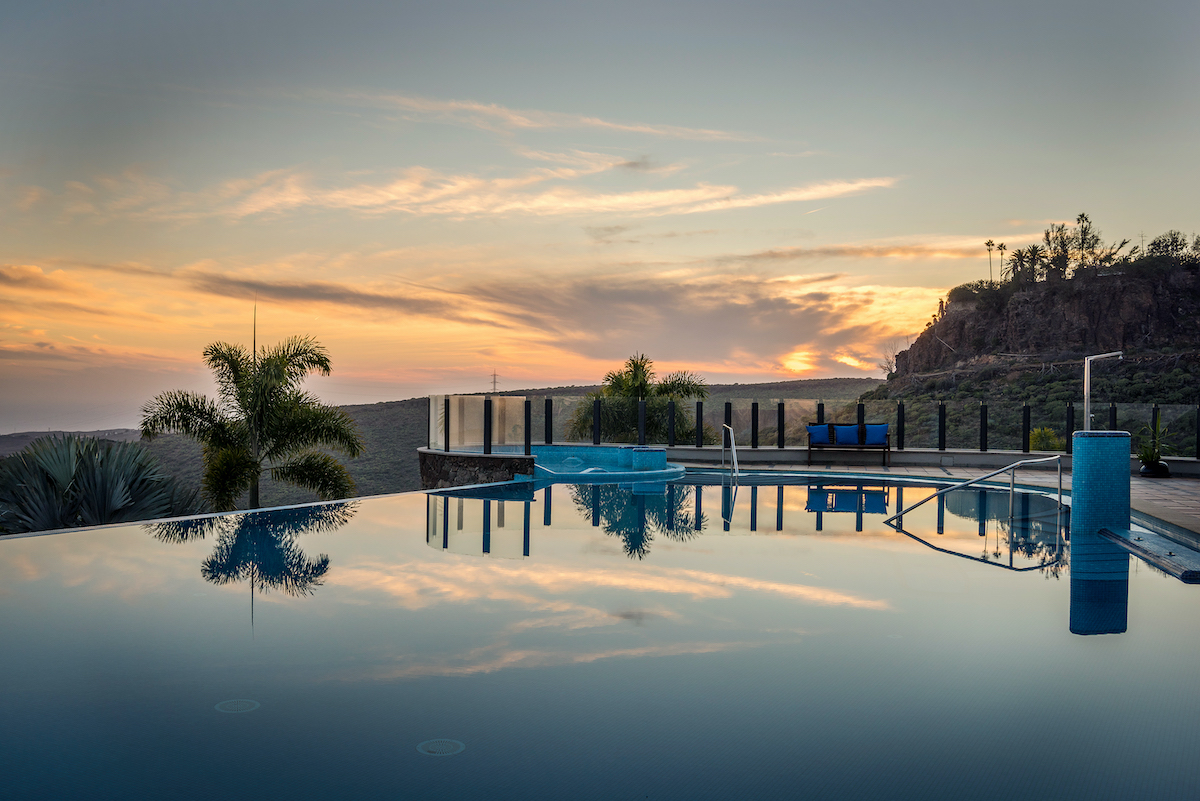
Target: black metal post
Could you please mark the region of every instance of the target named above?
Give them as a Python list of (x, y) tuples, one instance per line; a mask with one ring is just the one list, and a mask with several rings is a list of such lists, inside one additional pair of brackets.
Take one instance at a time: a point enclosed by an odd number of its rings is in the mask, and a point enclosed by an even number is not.
[(668, 401), (668, 418), (667, 443), (669, 447), (675, 447), (675, 428), (676, 404), (674, 400)]
[(755, 449), (759, 447), (759, 402), (753, 402), (751, 409), (752, 442), (751, 447)]
[(484, 433), (484, 454), (492, 454), (492, 428), (493, 402), (491, 398), (485, 398), (484, 403), (484, 419), (483, 423)]
[(857, 403), (857, 424), (861, 426), (865, 424), (865, 404), (861, 402)]
[(988, 449), (988, 409), (987, 404), (981, 401), (980, 408), (980, 451), (985, 453)]
[(444, 446), (444, 451), (450, 451), (451, 429), (450, 420), (451, 416), (450, 411), (451, 406), (450, 397), (446, 396), (444, 400), (444, 435), (445, 439)]
[(598, 397), (593, 404), (593, 445), (599, 445), (601, 440), (601, 401)]
[(1200, 461), (1200, 404), (1198, 403), (1196, 411), (1196, 458)]
[(638, 400), (638, 445), (642, 446), (646, 445), (646, 400)]
[(704, 426), (703, 419), (703, 401), (696, 401), (695, 424), (695, 447), (702, 448), (704, 444), (703, 430)]
[[(777, 447), (781, 449), (785, 447), (785, 405), (782, 401), (777, 404)], [(1200, 454), (1200, 449), (1197, 453)]]
[(905, 407), (903, 401), (897, 401), (897, 450), (904, 450), (905, 446)]
[[(1110, 403), (1109, 410), (1109, 424), (1108, 428), (1113, 431), (1117, 430), (1117, 408), (1115, 403)], [(1198, 434), (1200, 434), (1200, 429), (1198, 429)]]
[(1154, 403), (1152, 407), (1152, 417), (1150, 429), (1152, 437), (1157, 437), (1159, 428), (1160, 414), (1160, 409), (1158, 404)]
[(818, 401), (816, 413), (817, 415), (816, 422), (817, 426), (825, 423), (824, 405), (823, 402)]
[(1066, 422), (1065, 451), (1068, 455), (1072, 453), (1073, 447), (1073, 433), (1075, 429), (1075, 408), (1072, 402), (1067, 402), (1066, 407)]
[(524, 403), (524, 455), (531, 455), (532, 439), (532, 401), (527, 399)]
[(1030, 452), (1030, 427), (1031, 410), (1028, 402), (1024, 402), (1022, 409), (1022, 450), (1025, 454)]
[(944, 401), (939, 401), (938, 408), (938, 450), (942, 451), (946, 450), (946, 407)]
[(546, 397), (544, 405), (545, 412), (544, 415), (544, 440), (545, 444), (549, 445), (553, 443), (553, 433), (554, 429), (553, 422), (553, 416), (554, 402), (552, 397)]
[(727, 401), (724, 405), (724, 421), (725, 425), (730, 427), (730, 429), (723, 429), (723, 441), (726, 447), (732, 446), (732, 435), (731, 431), (732, 423), (732, 403)]

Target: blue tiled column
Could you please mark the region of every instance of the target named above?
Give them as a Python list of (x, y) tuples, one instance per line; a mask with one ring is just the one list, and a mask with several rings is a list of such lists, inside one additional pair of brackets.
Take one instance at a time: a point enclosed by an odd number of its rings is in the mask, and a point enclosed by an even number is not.
[(1097, 535), (1100, 528), (1128, 529), (1130, 522), (1130, 436), (1128, 432), (1110, 431), (1078, 431), (1073, 434), (1071, 532), (1070, 543), (1071, 596), (1070, 631), (1081, 635), (1125, 632), (1127, 624), (1129, 556), (1125, 550)]

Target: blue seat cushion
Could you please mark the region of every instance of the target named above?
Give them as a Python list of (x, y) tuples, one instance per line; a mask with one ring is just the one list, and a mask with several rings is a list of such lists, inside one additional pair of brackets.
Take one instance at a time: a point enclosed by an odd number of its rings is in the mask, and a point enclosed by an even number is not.
[(845, 444), (856, 445), (860, 444), (858, 437), (860, 428), (856, 425), (834, 425), (836, 441), (839, 444)]
[(881, 424), (873, 425), (869, 424), (865, 426), (866, 432), (864, 444), (882, 446), (887, 444), (888, 424)]
[(806, 426), (811, 444), (831, 444), (830, 437), (830, 426), (824, 425), (812, 425)]

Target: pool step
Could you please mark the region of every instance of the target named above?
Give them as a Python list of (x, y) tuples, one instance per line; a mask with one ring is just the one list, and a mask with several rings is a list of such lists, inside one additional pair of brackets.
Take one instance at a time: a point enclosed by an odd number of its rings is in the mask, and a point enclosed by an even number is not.
[(1200, 584), (1200, 553), (1154, 532), (1145, 531), (1133, 532), (1127, 529), (1112, 530), (1107, 528), (1100, 528), (1099, 535), (1119, 545), (1142, 560), (1188, 584)]

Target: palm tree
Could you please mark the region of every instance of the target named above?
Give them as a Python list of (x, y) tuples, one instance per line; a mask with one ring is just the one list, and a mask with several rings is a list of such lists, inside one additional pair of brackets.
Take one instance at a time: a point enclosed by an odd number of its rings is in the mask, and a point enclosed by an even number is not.
[(992, 263), (992, 252), (995, 245), (993, 240), (989, 239), (984, 243), (989, 255), (989, 281), (993, 280)]
[(636, 354), (627, 360), (622, 369), (611, 371), (604, 376), (604, 384), (598, 392), (589, 394), (585, 403), (577, 407), (568, 427), (568, 436), (578, 439), (587, 439), (592, 429), (593, 400), (602, 400), (601, 421), (602, 436), (609, 441), (632, 441), (637, 435), (637, 401), (646, 400), (646, 433), (648, 441), (665, 441), (667, 433), (669, 402), (675, 401), (676, 435), (683, 440), (695, 436), (692, 415), (679, 402), (691, 398), (703, 399), (709, 397), (705, 381), (694, 373), (681, 371), (668, 374), (658, 381), (651, 360), (643, 354)]
[(1008, 261), (1008, 266), (1002, 269), (1002, 278), (1006, 278), (1013, 283), (1018, 283), (1023, 280), (1025, 274), (1026, 264), (1026, 252), (1022, 249), (1016, 249)]
[(995, 247), (999, 253), (1000, 267), (1002, 278), (1005, 274), (1004, 265), (1004, 254), (1006, 250), (1006, 246), (1005, 243), (1000, 243)]
[(219, 388), (219, 400), (188, 391), (172, 391), (159, 395), (143, 407), (142, 434), (147, 440), (166, 432), (182, 433), (204, 445), (203, 492), (216, 510), (231, 511), (242, 494), (249, 491), (249, 508), (259, 508), (259, 481), (265, 469), (273, 480), (290, 483), (315, 492), (323, 501), (352, 496), (355, 484), (342, 464), (321, 449), (330, 449), (354, 458), (365, 448), (353, 420), (339, 408), (322, 405), (315, 396), (301, 391), (300, 385), (311, 371), (327, 376), (332, 370), (326, 349), (310, 337), (293, 337), (278, 345), (249, 354), (242, 346), (217, 341), (204, 350), (205, 364), (214, 372)]

